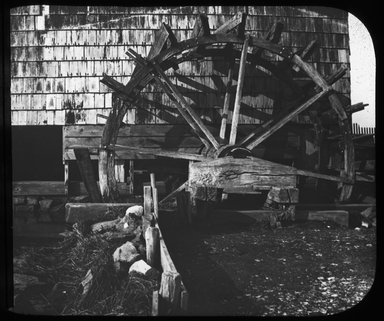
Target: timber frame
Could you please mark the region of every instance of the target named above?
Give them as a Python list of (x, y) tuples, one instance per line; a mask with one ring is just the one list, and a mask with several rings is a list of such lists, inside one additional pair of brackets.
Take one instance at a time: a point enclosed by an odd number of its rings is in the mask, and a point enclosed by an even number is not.
[[(343, 165), (340, 171), (340, 176), (324, 175), (318, 172), (305, 171), (297, 172), (305, 176), (311, 176), (338, 182), (340, 188), (339, 201), (346, 201), (351, 195), (354, 178), (354, 149), (351, 134), (351, 125), (350, 116), (331, 86), (346, 72), (344, 67), (324, 79), (312, 65), (305, 61), (313, 49), (315, 42), (311, 42), (304, 48), (295, 52), (278, 44), (282, 28), (280, 23), (275, 23), (263, 40), (244, 33), (246, 14), (240, 12), (215, 31), (211, 33), (206, 15), (200, 14), (197, 18), (191, 39), (178, 42), (171, 29), (164, 22), (157, 34), (148, 56), (145, 58), (130, 49), (127, 53), (136, 63), (136, 68), (130, 80), (124, 85), (105, 74), (101, 82), (113, 90), (116, 96), (125, 102), (121, 107), (112, 108), (104, 128), (99, 148), (99, 175), (101, 194), (104, 201), (116, 199), (116, 180), (114, 174), (114, 152), (119, 149), (141, 149), (133, 146), (123, 146), (116, 143), (121, 122), (129, 107), (134, 107), (140, 92), (149, 83), (156, 82), (171, 99), (179, 112), (206, 148), (199, 156), (180, 153), (171, 154), (165, 151), (141, 150), (142, 153), (201, 161), (228, 156), (235, 150), (243, 150), (248, 156), (252, 156), (252, 150), (301, 113), (317, 103), (322, 99), (327, 99), (337, 119), (342, 135)], [(228, 87), (231, 85), (233, 62), (236, 57), (240, 57), (240, 64), (234, 108), (229, 139), (225, 138), (225, 128), (227, 121), (230, 93), (227, 89), (223, 109), (220, 136), (214, 136), (210, 130), (168, 78), (164, 71), (170, 68), (177, 69), (179, 63), (195, 58), (213, 56), (230, 56), (228, 72)], [(260, 66), (266, 69), (275, 77), (290, 86), (299, 95), (296, 104), (289, 106), (254, 130), (239, 142), (236, 136), (245, 67), (246, 63)], [(286, 67), (304, 73), (313, 83), (305, 88), (300, 87), (284, 73)], [(275, 65), (263, 58), (263, 51), (279, 56), (281, 61)], [(315, 123), (319, 121), (316, 113), (313, 117)]]

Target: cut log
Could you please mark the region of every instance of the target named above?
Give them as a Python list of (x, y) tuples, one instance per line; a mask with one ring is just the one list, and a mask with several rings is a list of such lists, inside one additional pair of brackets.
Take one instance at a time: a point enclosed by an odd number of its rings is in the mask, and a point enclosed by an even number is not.
[(245, 40), (243, 45), (242, 52), (240, 60), (239, 73), (238, 77), (236, 94), (234, 107), (231, 125), (231, 129), (229, 141), (229, 145), (235, 145), (236, 141), (238, 122), (240, 113), (240, 107), (241, 103), (242, 93), (244, 82), (245, 69), (248, 49), (249, 37), (247, 36)]
[(262, 188), (266, 186), (272, 187), (273, 186), (278, 186), (282, 187), (286, 186), (291, 187), (296, 185), (296, 175), (295, 168), (253, 157), (250, 159), (238, 159), (230, 157), (224, 157), (213, 160), (193, 163), (189, 165), (189, 187), (196, 186), (201, 186), (223, 188), (243, 187), (248, 186), (255, 190), (260, 186)]

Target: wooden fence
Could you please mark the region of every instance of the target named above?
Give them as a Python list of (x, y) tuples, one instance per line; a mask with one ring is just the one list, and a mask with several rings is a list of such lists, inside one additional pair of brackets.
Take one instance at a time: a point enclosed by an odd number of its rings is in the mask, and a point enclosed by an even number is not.
[(352, 126), (352, 131), (353, 135), (368, 135), (370, 134), (375, 135), (375, 127), (359, 127), (361, 126), (356, 123), (353, 123)]

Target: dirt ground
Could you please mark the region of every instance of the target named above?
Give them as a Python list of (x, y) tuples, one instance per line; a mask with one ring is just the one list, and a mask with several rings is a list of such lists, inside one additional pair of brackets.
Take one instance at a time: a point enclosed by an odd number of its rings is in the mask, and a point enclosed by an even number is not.
[(298, 316), (329, 315), (345, 311), (360, 302), (369, 291), (374, 281), (376, 261), (376, 228), (349, 229), (341, 227), (331, 222), (296, 222), (279, 229), (270, 229), (265, 224), (247, 221), (240, 223), (231, 222), (221, 223), (214, 219), (212, 227), (187, 227), (177, 225), (172, 213), (163, 214), (164, 237), (173, 259), (190, 294), (190, 315), (233, 315), (274, 316), (287, 315)]

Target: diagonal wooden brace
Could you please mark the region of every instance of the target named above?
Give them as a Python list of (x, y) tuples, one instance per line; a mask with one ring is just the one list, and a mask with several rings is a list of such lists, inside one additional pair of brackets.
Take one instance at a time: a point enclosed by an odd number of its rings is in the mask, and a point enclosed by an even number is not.
[(274, 118), (262, 125), (260, 132), (254, 132), (247, 136), (239, 145), (244, 146), (249, 149), (253, 149), (274, 133), (299, 114), (305, 110), (319, 99), (325, 95), (328, 94), (331, 89), (332, 88), (328, 87), (326, 89), (319, 93), (315, 95), (295, 109), (289, 112), (285, 112), (280, 114)]
[[(172, 95), (178, 103), (177, 105), (180, 112), (182, 110), (187, 112), (191, 116), (186, 118), (187, 121), (194, 130), (196, 127), (201, 130), (205, 137), (212, 145), (217, 151), (221, 145), (219, 143), (202, 121), (201, 119), (195, 112), (187, 103), (182, 95), (166, 75), (159, 65), (153, 60), (152, 64), (162, 82), (168, 87), (172, 94)], [(191, 123), (190, 118), (193, 118)], [(185, 113), (182, 114), (184, 118)]]

